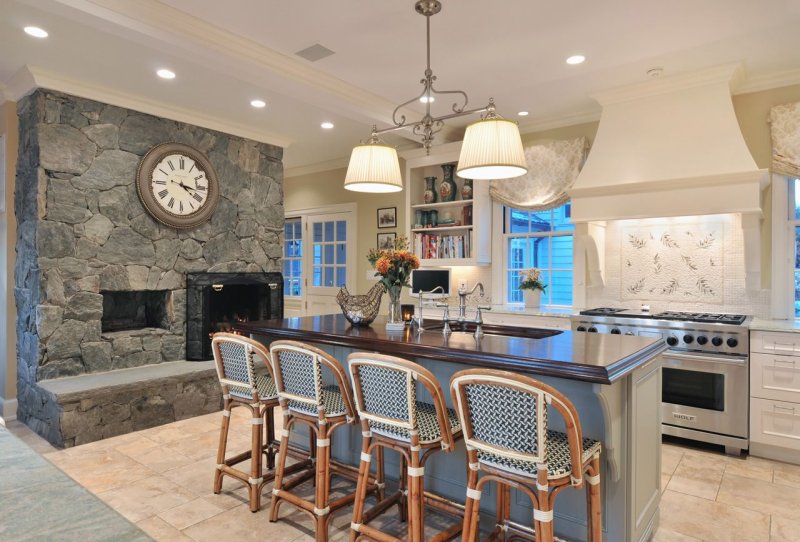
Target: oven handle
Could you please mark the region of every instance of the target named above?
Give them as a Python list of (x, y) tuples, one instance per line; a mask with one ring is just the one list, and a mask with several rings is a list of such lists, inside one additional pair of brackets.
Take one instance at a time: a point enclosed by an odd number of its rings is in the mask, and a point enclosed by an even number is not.
[(681, 361), (686, 361), (727, 364), (736, 366), (747, 367), (748, 356), (718, 356), (706, 354), (687, 354), (667, 351), (663, 355), (664, 358), (669, 358)]

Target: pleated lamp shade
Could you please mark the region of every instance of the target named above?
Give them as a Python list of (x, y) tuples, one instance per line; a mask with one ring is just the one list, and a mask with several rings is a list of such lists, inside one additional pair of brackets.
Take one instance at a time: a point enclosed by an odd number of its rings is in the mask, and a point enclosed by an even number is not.
[(376, 193), (385, 193), (401, 191), (403, 187), (397, 152), (394, 147), (377, 143), (366, 143), (354, 147), (351, 155), (344, 184), (344, 188), (352, 191)]
[(496, 117), (479, 120), (467, 127), (458, 163), (457, 174), (462, 178), (483, 180), (488, 179), (505, 179), (517, 177), (527, 173), (527, 166), (517, 122)]

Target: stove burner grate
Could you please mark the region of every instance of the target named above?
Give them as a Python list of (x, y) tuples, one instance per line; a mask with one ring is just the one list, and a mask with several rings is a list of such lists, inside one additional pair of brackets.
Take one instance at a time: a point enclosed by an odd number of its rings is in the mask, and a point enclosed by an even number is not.
[(665, 311), (652, 316), (656, 319), (673, 320), (699, 322), (704, 323), (718, 323), (734, 325), (740, 325), (746, 320), (746, 315), (734, 314), (710, 313), (697, 313), (670, 311)]

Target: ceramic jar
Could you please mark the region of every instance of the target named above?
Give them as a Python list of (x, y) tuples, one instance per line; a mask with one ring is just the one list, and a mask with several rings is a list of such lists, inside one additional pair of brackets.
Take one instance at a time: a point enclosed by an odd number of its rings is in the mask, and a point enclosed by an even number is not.
[(461, 200), (471, 200), (473, 196), (473, 179), (464, 179), (463, 184), (461, 191)]
[(443, 178), (438, 188), (439, 197), (440, 197), (439, 201), (445, 202), (454, 201), (456, 197), (457, 186), (453, 178), (454, 171), (456, 164), (442, 164)]
[(435, 188), (435, 182), (437, 178), (434, 175), (429, 177), (425, 177), (425, 189), (423, 197), (423, 200), (425, 204), (435, 203), (437, 200), (437, 194)]

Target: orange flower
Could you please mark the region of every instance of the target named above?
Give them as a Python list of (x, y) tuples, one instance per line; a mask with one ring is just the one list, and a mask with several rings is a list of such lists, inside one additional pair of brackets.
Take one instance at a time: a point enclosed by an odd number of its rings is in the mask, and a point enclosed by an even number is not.
[(380, 274), (385, 276), (389, 272), (390, 263), (389, 259), (385, 256), (381, 256), (377, 261), (375, 267), (376, 271)]

